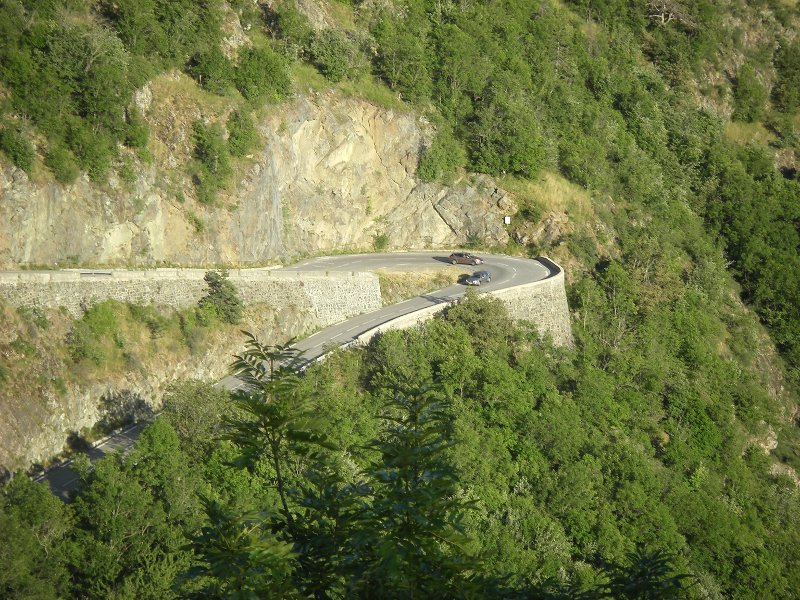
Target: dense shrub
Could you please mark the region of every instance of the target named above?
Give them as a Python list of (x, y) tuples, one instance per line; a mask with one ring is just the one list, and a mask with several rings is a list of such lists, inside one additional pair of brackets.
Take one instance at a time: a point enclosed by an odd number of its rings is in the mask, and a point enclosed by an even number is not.
[(207, 51), (196, 54), (189, 63), (188, 70), (194, 79), (206, 90), (223, 95), (232, 84), (233, 64), (222, 52), (218, 47), (214, 47)]
[(463, 167), (466, 163), (466, 154), (461, 144), (453, 135), (449, 128), (446, 126), (439, 129), (430, 147), (425, 150), (420, 159), (417, 174), (423, 181), (429, 182), (437, 180), (446, 182), (451, 180), (457, 169)]
[(228, 147), (231, 155), (239, 157), (247, 155), (258, 143), (258, 134), (252, 119), (245, 112), (235, 111), (229, 117), (227, 122), (228, 138)]
[[(136, 114), (127, 111), (133, 90), (166, 67), (184, 66), (190, 56), (205, 53), (219, 46), (221, 37), (222, 0), (177, 0), (170, 2), (155, 0), (136, 0), (102, 1), (94, 4), (69, 0), (53, 0), (45, 3), (7, 2), (0, 5), (0, 84), (8, 92), (7, 107), (16, 113), (26, 115), (46, 139), (48, 148), (64, 146), (74, 153), (79, 165), (95, 180), (102, 180), (116, 155), (116, 144), (123, 143), (136, 148), (145, 148), (147, 141), (146, 125)], [(48, 162), (62, 172), (56, 174), (58, 179), (67, 181), (73, 178), (60, 150), (54, 150)]]
[(748, 122), (758, 121), (763, 116), (767, 97), (767, 93), (764, 87), (759, 81), (752, 66), (745, 63), (738, 71), (734, 89), (734, 106), (733, 119)]
[(314, 35), (314, 31), (307, 17), (297, 9), (294, 2), (285, 2), (274, 8), (274, 11), (267, 11), (267, 20), (269, 26), (278, 38), (282, 40), (289, 54), (295, 55), (304, 53), (309, 49)]
[(137, 108), (128, 108), (127, 113), (124, 143), (131, 148), (142, 149), (146, 148), (149, 140), (149, 129), (146, 121)]
[(232, 172), (228, 149), (221, 126), (215, 123), (208, 125), (198, 120), (193, 127), (195, 147), (194, 149), (195, 167), (194, 179), (197, 187), (198, 198), (202, 203), (213, 204), (216, 198), (216, 193), (225, 187)]
[(420, 4), (410, 3), (408, 13), (404, 19), (394, 19), (384, 14), (373, 26), (372, 31), (378, 44), (375, 66), (378, 73), (392, 89), (400, 93), (405, 100), (413, 103), (422, 102), (431, 96), (432, 83), (428, 65), (429, 51), (427, 47), (430, 25)]
[(792, 43), (784, 43), (775, 55), (775, 66), (777, 73), (777, 80), (773, 89), (773, 94), (776, 105), (785, 112), (792, 113), (800, 106), (800, 42), (796, 41)]
[(18, 128), (10, 125), (0, 126), (0, 148), (12, 161), (15, 165), (26, 172), (30, 173), (32, 169), (35, 156), (35, 151), (31, 142), (27, 136)]
[(208, 294), (199, 300), (199, 309), (210, 313), (226, 323), (237, 324), (241, 321), (243, 306), (242, 302), (235, 287), (229, 280), (227, 271), (209, 271), (205, 274), (204, 279), (208, 286)]
[(73, 183), (80, 173), (80, 170), (73, 154), (61, 144), (57, 143), (53, 143), (48, 149), (44, 161), (45, 165), (51, 170), (58, 181), (65, 184)]
[(353, 75), (358, 67), (358, 50), (354, 42), (342, 32), (334, 29), (325, 29), (315, 35), (311, 44), (311, 55), (315, 65), (326, 78), (333, 82), (338, 82)]
[(285, 59), (268, 47), (250, 48), (240, 53), (240, 61), (234, 76), (236, 86), (245, 98), (255, 103), (266, 100), (272, 102), (280, 101), (288, 95), (290, 88), (290, 82)]
[(93, 131), (84, 120), (72, 119), (69, 125), (67, 133), (67, 142), (74, 153), (81, 168), (86, 171), (91, 179), (95, 181), (103, 181), (117, 153), (117, 149), (111, 134), (104, 129)]
[(66, 343), (71, 359), (76, 362), (87, 360), (99, 366), (107, 357), (104, 348), (104, 342), (115, 337), (118, 331), (118, 322), (115, 310), (115, 302), (104, 302), (91, 306), (79, 321), (75, 321), (67, 337)]

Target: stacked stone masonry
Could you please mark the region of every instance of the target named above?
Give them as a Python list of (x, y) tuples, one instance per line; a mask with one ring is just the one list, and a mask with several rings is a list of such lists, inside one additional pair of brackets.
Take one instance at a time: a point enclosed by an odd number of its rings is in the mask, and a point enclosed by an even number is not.
[[(573, 340), (571, 332), (569, 309), (566, 294), (563, 271), (558, 264), (544, 256), (536, 259), (549, 270), (550, 274), (546, 279), (505, 289), (489, 292), (504, 303), (510, 317), (515, 320), (529, 321), (533, 323), (542, 337), (550, 337), (556, 346), (573, 346)], [(417, 325), (429, 319), (445, 308), (447, 304), (431, 306), (396, 318), (361, 334), (358, 338), (358, 343), (366, 344), (377, 334), (394, 329), (406, 329)]]
[(572, 346), (573, 341), (571, 331), (569, 310), (566, 294), (563, 271), (556, 263), (540, 256), (538, 260), (551, 271), (551, 276), (543, 280), (511, 288), (492, 292), (505, 304), (511, 318), (517, 320), (527, 320), (533, 322), (542, 336), (550, 336), (556, 346)]
[[(0, 296), (15, 306), (36, 306), (44, 308), (63, 308), (76, 318), (81, 316), (87, 307), (97, 302), (110, 299), (137, 304), (150, 304), (181, 308), (195, 305), (208, 289), (203, 279), (205, 271), (200, 269), (157, 269), (150, 271), (70, 271), (0, 273)], [(309, 323), (308, 327), (324, 327), (344, 320), (354, 315), (381, 308), (381, 299), (378, 278), (370, 273), (288, 273), (266, 269), (233, 270), (228, 275), (246, 306), (263, 303), (276, 308), (295, 307), (316, 316), (315, 323)]]

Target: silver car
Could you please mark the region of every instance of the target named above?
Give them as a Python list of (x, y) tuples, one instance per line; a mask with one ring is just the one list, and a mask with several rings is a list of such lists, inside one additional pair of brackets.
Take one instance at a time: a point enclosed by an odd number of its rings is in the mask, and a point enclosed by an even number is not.
[(479, 286), (483, 283), (487, 283), (491, 282), (491, 273), (487, 271), (477, 271), (472, 275), (466, 278), (464, 281), (466, 285)]

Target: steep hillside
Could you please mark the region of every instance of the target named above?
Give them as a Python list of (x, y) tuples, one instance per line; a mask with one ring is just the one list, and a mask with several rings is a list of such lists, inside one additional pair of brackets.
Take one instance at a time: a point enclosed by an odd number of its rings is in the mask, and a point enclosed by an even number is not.
[[(220, 2), (22, 0), (0, 4), (1, 149), (0, 258), (4, 264), (257, 263), (330, 250), (466, 243), (528, 254), (550, 253), (567, 267), (575, 349), (561, 353), (523, 328), (514, 330), (493, 307), (474, 303), (422, 330), (379, 340), (365, 352), (347, 354), (294, 385), (307, 413), (267, 384), (264, 396), (243, 401), (224, 442), (215, 438), (223, 408), (203, 424), (200, 447), (179, 436), (197, 422), (182, 412), (154, 428), (137, 457), (106, 462), (66, 511), (52, 548), (84, 543), (84, 561), (65, 556), (48, 571), (37, 570), (47, 550), (32, 543), (20, 551), (18, 590), (33, 582), (85, 597), (193, 594), (174, 585), (186, 572), (205, 574), (194, 583), (210, 594), (369, 596), (375, 581), (419, 597), (576, 597), (636, 597), (628, 578), (672, 597), (791, 597), (796, 594), (800, 452), (800, 185), (796, 174), (800, 144), (800, 10), (796, 1), (493, 0), (477, 3), (444, 0)], [(93, 517), (114, 498), (110, 489), (159, 516), (159, 529), (98, 578), (94, 560), (103, 554), (103, 525)], [(414, 439), (418, 403), (433, 396), (443, 401), (422, 411), (438, 429), (425, 455), (432, 487), (411, 498), (393, 483), (398, 452)], [(34, 538), (42, 524), (19, 508), (29, 491), (20, 484), (3, 504), (3, 521)], [(8, 310), (5, 351), (22, 365), (26, 348), (25, 326)], [(208, 531), (246, 532), (235, 547), (244, 570), (231, 573), (232, 556)], [(416, 515), (445, 515), (398, 532), (391, 511), (400, 503)], [(187, 383), (185, 404), (209, 395)], [(291, 465), (292, 492), (285, 487), (281, 459)]]

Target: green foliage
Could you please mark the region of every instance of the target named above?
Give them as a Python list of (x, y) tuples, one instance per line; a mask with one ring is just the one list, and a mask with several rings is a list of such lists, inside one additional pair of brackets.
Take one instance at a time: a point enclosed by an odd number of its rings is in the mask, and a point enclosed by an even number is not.
[(371, 486), (369, 508), (359, 519), (357, 529), (368, 570), (359, 574), (351, 589), (363, 596), (374, 594), (405, 598), (461, 595), (466, 593), (465, 575), (479, 565), (463, 551), (468, 539), (461, 524), (463, 513), (470, 505), (458, 495), (459, 481), (455, 470), (445, 457), (451, 445), (452, 417), (448, 403), (440, 393), (430, 390), (398, 386), (386, 402), (383, 415), (384, 425), (382, 435), (366, 447), (377, 454), (365, 470)]
[(199, 311), (206, 311), (222, 321), (231, 324), (237, 324), (241, 321), (243, 308), (242, 302), (235, 287), (228, 279), (228, 273), (225, 269), (221, 271), (209, 271), (205, 274), (204, 279), (208, 287), (208, 292), (199, 302)]
[[(146, 431), (129, 457), (111, 457), (82, 472), (82, 483), (59, 538), (70, 540), (67, 564), (75, 595), (83, 597), (205, 595), (380, 597), (428, 597), (683, 598), (710, 591), (736, 597), (754, 590), (777, 598), (789, 595), (797, 582), (798, 500), (793, 481), (770, 475), (770, 462), (758, 448), (741, 453), (747, 435), (730, 407), (756, 392), (748, 376), (715, 351), (723, 335), (713, 303), (696, 293), (675, 298), (668, 278), (669, 252), (645, 239), (625, 242), (640, 262), (603, 263), (572, 291), (577, 349), (554, 349), (527, 326), (512, 325), (498, 300), (474, 294), (420, 328), (378, 336), (365, 350), (341, 352), (297, 375), (302, 358), (287, 346), (265, 346), (250, 335), (233, 368), (243, 385), (232, 406), (224, 393), (200, 383), (178, 382), (166, 394), (164, 417)], [(34, 546), (22, 556), (38, 556)]]
[(24, 473), (18, 473), (3, 489), (0, 498), (0, 535), (4, 541), (0, 548), (0, 586), (4, 598), (23, 600), (67, 597), (70, 589), (69, 574), (66, 568), (66, 537), (71, 525), (71, 520), (66, 506), (52, 494), (46, 486), (32, 483)]
[(190, 577), (199, 578), (201, 582), (202, 597), (215, 598), (251, 598), (260, 597), (281, 598), (292, 597), (291, 575), (294, 568), (291, 544), (278, 540), (271, 531), (262, 513), (238, 514), (229, 508), (208, 500), (202, 500), (209, 523), (192, 538), (192, 545), (200, 563), (189, 572)]
[(16, 166), (30, 174), (35, 156), (35, 151), (32, 144), (27, 136), (18, 128), (8, 125), (0, 127), (0, 148)]
[[(143, 437), (141, 450), (88, 473), (67, 518), (69, 588), (54, 543), (45, 554), (5, 504), (0, 522), (11, 542), (0, 569), (24, 595), (98, 597), (172, 597), (178, 573), (192, 573), (181, 594), (329, 597), (790, 597), (800, 586), (798, 498), (793, 480), (771, 473), (773, 458), (750, 446), (771, 427), (779, 433), (779, 457), (796, 463), (797, 429), (781, 423), (782, 405), (767, 389), (793, 390), (774, 371), (769, 382), (751, 369), (765, 358), (760, 332), (731, 298), (726, 261), (795, 373), (800, 360), (797, 182), (776, 172), (771, 153), (760, 147), (735, 148), (726, 142), (720, 118), (697, 108), (686, 80), (736, 43), (722, 25), (723, 8), (707, 0), (671, 3), (672, 18), (627, 1), (516, 4), (493, 1), (458, 5), (410, 1), (358, 9), (374, 38), (374, 71), (402, 98), (438, 112), (440, 137), (420, 162), (420, 177), (445, 178), (460, 145), (473, 169), (531, 177), (546, 167), (591, 190), (590, 205), (571, 210), (567, 249), (578, 262), (569, 291), (575, 349), (554, 348), (528, 325), (513, 325), (498, 302), (472, 295), (423, 327), (379, 336), (365, 349), (336, 354), (298, 378), (294, 353), (250, 340), (236, 367), (246, 389), (232, 408), (206, 387), (183, 384), (168, 395), (164, 427)], [(57, 20), (60, 2), (38, 6), (36, 15), (17, 1), (0, 5), (0, 77), (12, 110), (22, 111), (54, 148), (62, 147), (99, 178), (128, 127), (126, 92), (143, 75), (136, 59), (146, 55), (167, 66), (212, 53), (220, 38), (202, 33), (218, 3), (119, 2), (101, 4), (124, 49), (90, 18)], [(286, 94), (284, 59), (267, 50), (243, 51), (233, 82), (253, 103)], [(737, 118), (758, 119), (765, 103), (756, 72), (769, 60), (771, 42), (747, 55), (735, 93)], [(227, 153), (237, 153), (232, 116), (227, 146), (220, 130), (198, 132), (198, 172), (224, 182)], [(306, 20), (286, 2), (268, 24), (287, 56), (308, 52), (312, 37)], [(70, 337), (78, 355), (89, 358), (123, 339), (103, 315), (89, 315)], [(783, 112), (795, 109), (795, 46), (782, 44), (774, 59), (777, 78), (772, 100)], [(196, 354), (208, 323), (226, 312), (211, 301), (182, 318), (181, 332)], [(88, 68), (110, 93), (109, 99), (82, 72), (92, 49), (107, 48), (108, 56)], [(770, 119), (785, 148), (794, 143), (789, 113)], [(140, 317), (157, 336), (161, 322), (143, 311)], [(216, 441), (219, 415), (226, 415), (226, 440)], [(341, 66), (342, 47), (332, 48), (332, 66)], [(125, 78), (109, 66), (130, 65)], [(752, 17), (745, 2), (732, 8)], [(691, 588), (682, 573), (697, 574)]]
[(215, 123), (207, 125), (201, 121), (196, 121), (193, 128), (195, 146), (194, 150), (195, 164), (194, 180), (197, 188), (198, 199), (205, 204), (213, 204), (216, 200), (217, 193), (226, 186), (232, 173), (228, 148), (224, 138), (222, 127)]
[(476, 170), (495, 175), (510, 173), (517, 174), (530, 178), (534, 177), (545, 164), (545, 142), (538, 130), (534, 113), (530, 108), (520, 103), (509, 103), (506, 99), (498, 98), (497, 100), (484, 102), (477, 110), (476, 118), (471, 128), (471, 138), (476, 141), (471, 148), (471, 164)]
[(629, 563), (625, 566), (614, 565), (609, 570), (609, 576), (608, 593), (610, 598), (626, 598), (635, 599), (646, 598), (655, 600), (687, 597), (687, 590), (684, 581), (688, 576), (684, 574), (676, 574), (674, 565), (676, 557), (660, 551), (648, 551), (642, 548), (638, 548), (627, 557)]
[(776, 104), (783, 112), (792, 113), (800, 106), (800, 44), (796, 41), (792, 43), (784, 43), (775, 55), (775, 66), (777, 74), (777, 80), (773, 90), (773, 96)]
[(330, 81), (335, 83), (347, 78), (352, 78), (357, 75), (360, 61), (358, 49), (352, 39), (337, 29), (325, 29), (314, 35), (310, 47), (310, 51), (313, 62), (324, 76)]
[(307, 17), (298, 10), (294, 2), (286, 2), (265, 11), (269, 26), (272, 30), (281, 40), (286, 47), (288, 55), (298, 55), (304, 53), (309, 49), (314, 35), (314, 31)]
[(229, 117), (227, 122), (228, 138), (228, 147), (231, 155), (239, 157), (246, 155), (257, 146), (259, 139), (258, 133), (252, 120), (246, 112), (234, 111)]
[(138, 109), (134, 108), (129, 108), (127, 112), (126, 128), (124, 140), (125, 144), (131, 148), (142, 149), (146, 148), (149, 140), (149, 129), (146, 122)]
[(466, 154), (462, 146), (447, 127), (439, 129), (430, 147), (425, 150), (420, 159), (417, 172), (419, 178), (427, 182), (438, 181), (447, 182), (452, 180), (457, 170), (466, 165)]
[(404, 19), (394, 19), (387, 15), (382, 15), (372, 27), (372, 32), (378, 44), (378, 52), (375, 63), (378, 74), (406, 100), (413, 103), (422, 102), (431, 95), (431, 80), (429, 76), (426, 44), (428, 39), (429, 25), (423, 13), (421, 4), (411, 2)]
[(232, 83), (233, 64), (216, 45), (206, 52), (195, 55), (189, 63), (188, 70), (194, 79), (206, 90), (219, 94), (224, 94)]
[(286, 60), (267, 46), (260, 48), (251, 48), (244, 50), (240, 53), (240, 60), (234, 76), (234, 83), (245, 98), (255, 104), (265, 101), (272, 102), (277, 102), (287, 97), (291, 86), (288, 74), (288, 67)]
[(113, 160), (116, 156), (116, 149), (113, 138), (106, 132), (102, 130), (94, 132), (81, 121), (72, 119), (67, 132), (67, 143), (76, 156), (79, 166), (86, 171), (93, 181), (102, 182), (105, 178)]
[(127, 457), (113, 456), (94, 465), (94, 469), (82, 475), (81, 490), (72, 506), (75, 522), (72, 532), (71, 570), (76, 594), (86, 598), (131, 597), (177, 598), (174, 588), (176, 578), (189, 568), (189, 555), (185, 548), (184, 528), (190, 532), (196, 527), (197, 503), (194, 497), (194, 483), (179, 446), (176, 434), (165, 421), (159, 420), (143, 432), (135, 450)]
[(146, 325), (150, 332), (153, 338), (158, 338), (165, 332), (169, 325), (169, 318), (159, 312), (151, 305), (141, 305), (129, 303), (127, 306), (131, 317), (135, 320)]
[(104, 350), (104, 341), (114, 337), (118, 330), (118, 324), (114, 302), (103, 302), (92, 306), (86, 311), (81, 319), (75, 322), (67, 336), (66, 343), (70, 356), (74, 362), (85, 360), (91, 361), (96, 365), (102, 364), (107, 357)]
[(61, 144), (55, 143), (49, 147), (45, 156), (44, 163), (53, 173), (57, 181), (64, 184), (70, 184), (74, 182), (80, 173), (78, 165), (73, 154)]
[[(74, 166), (62, 149), (63, 145), (77, 157), (78, 165), (96, 181), (103, 180), (116, 154), (116, 144), (121, 143), (143, 149), (148, 141), (144, 120), (127, 110), (133, 91), (164, 68), (186, 64), (190, 56), (203, 54), (218, 46), (221, 39), (222, 2), (218, 0), (161, 2), (157, 0), (100, 2), (93, 5), (65, 0), (58, 0), (44, 5), (10, 1), (0, 6), (0, 22), (4, 23), (0, 37), (0, 82), (9, 93), (7, 104), (11, 111), (27, 117), (48, 141), (49, 155), (48, 165), (62, 183), (74, 180)], [(13, 149), (12, 160), (24, 160), (24, 150), (10, 140), (5, 143)]]
[(196, 233), (202, 233), (206, 231), (207, 226), (204, 220), (195, 213), (191, 211), (187, 213), (187, 217), (190, 222), (193, 226)]
[(222, 416), (228, 412), (229, 394), (206, 383), (193, 380), (173, 382), (166, 390), (163, 400), (163, 418), (167, 420), (175, 431), (184, 452), (195, 462), (202, 462), (216, 445), (216, 436), (222, 426)]
[(390, 241), (388, 233), (382, 231), (374, 234), (373, 237), (373, 249), (377, 252), (381, 252), (387, 249), (389, 246)]
[(173, 2), (121, 0), (101, 3), (101, 10), (117, 31), (120, 38), (131, 53), (142, 56), (158, 58), (168, 65), (183, 65), (197, 51), (203, 52), (218, 45), (222, 37), (221, 27), (222, 19), (222, 2), (218, 0), (199, 2), (195, 0), (177, 0)]
[(756, 76), (754, 68), (749, 64), (745, 63), (738, 71), (734, 91), (734, 108), (733, 119), (752, 123), (759, 120), (763, 117), (767, 96), (767, 92)]

